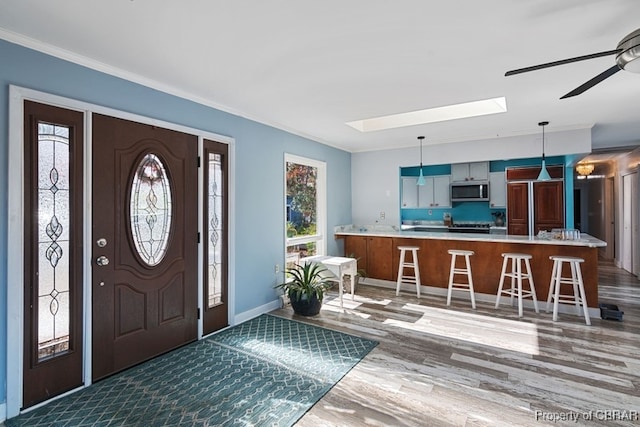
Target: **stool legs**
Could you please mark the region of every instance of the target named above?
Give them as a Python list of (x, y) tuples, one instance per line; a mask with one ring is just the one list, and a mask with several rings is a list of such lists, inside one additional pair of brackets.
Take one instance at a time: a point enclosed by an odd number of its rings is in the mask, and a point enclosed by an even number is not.
[(454, 273), (456, 260), (456, 256), (454, 253), (451, 257), (451, 262), (449, 279), (448, 283), (447, 302), (447, 306), (450, 306), (452, 291), (454, 277)]
[(529, 259), (525, 259), (525, 265), (527, 270), (526, 275), (528, 278), (530, 286), (530, 291), (532, 298), (534, 306), (535, 312), (539, 314), (539, 309), (536, 291), (535, 288), (533, 278), (531, 271), (530, 261)]
[[(400, 251), (400, 256), (398, 274), (397, 279), (396, 296), (398, 296), (400, 292), (402, 282), (415, 283), (417, 296), (419, 298), (421, 297), (420, 292), (421, 283), (418, 258), (417, 255), (417, 248), (407, 248), (399, 247)], [(414, 276), (408, 276), (404, 274), (404, 268), (413, 268), (414, 272)], [(407, 250), (412, 252), (412, 262), (406, 262), (405, 259)]]
[[(585, 319), (586, 325), (591, 325), (586, 298), (580, 263), (584, 261), (579, 258), (572, 258), (550, 257), (553, 261), (552, 274), (547, 302), (547, 311), (548, 313), (553, 299), (553, 321), (558, 321), (558, 308), (559, 302), (567, 303), (572, 302), (575, 304), (578, 316), (580, 313), (580, 306), (582, 306), (582, 313)], [(560, 294), (560, 288), (562, 284), (568, 284), (572, 285), (573, 291), (573, 295)], [(562, 271), (563, 263), (568, 263), (570, 267), (571, 277), (562, 277)]]
[[(586, 301), (586, 297), (584, 287), (583, 278), (581, 272), (581, 267), (579, 263), (572, 263), (574, 269), (572, 273), (577, 277), (577, 284), (580, 295), (580, 303), (582, 304), (583, 312), (585, 319), (586, 325), (591, 325), (590, 318)], [(576, 297), (576, 306), (579, 311), (579, 303)]]
[[(496, 310), (499, 307), (502, 294), (508, 294), (510, 297), (510, 304), (513, 305), (513, 300), (516, 296), (518, 300), (518, 313), (519, 317), (523, 317), (523, 299), (528, 296), (532, 298), (535, 311), (539, 314), (539, 308), (533, 278), (531, 271), (530, 260), (531, 256), (526, 254), (506, 253), (503, 256), (503, 262), (496, 300), (495, 306)], [(511, 284), (509, 289), (504, 289), (504, 283), (505, 277), (511, 277)], [(523, 290), (523, 279), (527, 279), (529, 284), (529, 291)], [(511, 260), (511, 269), (507, 273), (507, 267)], [(525, 271), (523, 271), (523, 261)]]
[[(470, 297), (473, 309), (476, 309), (473, 281), (470, 263), (470, 257), (473, 253), (470, 251), (460, 251), (463, 253), (457, 253), (453, 251), (448, 251), (451, 255), (451, 263), (448, 288), (447, 297), (447, 306), (450, 306), (452, 292), (453, 288), (468, 290), (470, 294)], [(465, 260), (465, 268), (456, 268), (456, 259), (457, 255), (464, 256)], [(467, 283), (454, 283), (454, 274), (466, 275), (467, 279)]]

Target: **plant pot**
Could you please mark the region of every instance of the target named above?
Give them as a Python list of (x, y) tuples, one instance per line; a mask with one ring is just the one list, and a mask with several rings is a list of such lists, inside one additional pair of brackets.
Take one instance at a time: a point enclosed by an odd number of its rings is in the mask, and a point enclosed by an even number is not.
[(312, 299), (295, 299), (290, 296), (291, 305), (295, 313), (304, 316), (312, 316), (317, 315), (320, 311), (322, 304), (322, 300), (319, 300), (315, 295), (310, 298)]

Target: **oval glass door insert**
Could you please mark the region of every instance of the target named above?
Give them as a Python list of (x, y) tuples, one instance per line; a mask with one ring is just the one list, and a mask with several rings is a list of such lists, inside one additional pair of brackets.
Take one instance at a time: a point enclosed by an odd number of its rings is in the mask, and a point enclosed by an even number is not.
[(172, 200), (169, 180), (164, 165), (155, 154), (146, 154), (136, 168), (131, 185), (130, 210), (130, 221), (132, 234), (136, 251), (142, 260), (149, 266), (155, 266), (161, 262), (166, 253), (170, 233), (172, 212)]

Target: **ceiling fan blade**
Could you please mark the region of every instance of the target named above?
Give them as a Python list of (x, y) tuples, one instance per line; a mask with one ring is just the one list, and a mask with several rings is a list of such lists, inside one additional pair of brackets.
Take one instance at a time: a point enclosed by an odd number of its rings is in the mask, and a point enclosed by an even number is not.
[(617, 64), (610, 68), (575, 89), (561, 97), (560, 99), (563, 99), (575, 96), (580, 94), (621, 70)]
[(509, 76), (522, 73), (538, 70), (551, 67), (580, 61), (585, 60), (616, 54), (620, 52), (620, 49), (616, 49), (614, 50), (606, 51), (582, 56), (561, 60), (538, 65), (523, 68), (509, 71), (505, 72), (505, 76)]

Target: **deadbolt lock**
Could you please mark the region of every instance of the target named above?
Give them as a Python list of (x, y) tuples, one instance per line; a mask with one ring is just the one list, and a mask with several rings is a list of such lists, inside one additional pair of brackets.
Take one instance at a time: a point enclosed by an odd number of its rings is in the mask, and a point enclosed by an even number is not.
[(105, 256), (99, 256), (96, 260), (96, 264), (99, 266), (105, 266), (109, 264), (109, 259)]

